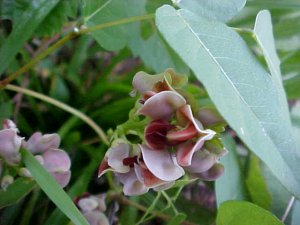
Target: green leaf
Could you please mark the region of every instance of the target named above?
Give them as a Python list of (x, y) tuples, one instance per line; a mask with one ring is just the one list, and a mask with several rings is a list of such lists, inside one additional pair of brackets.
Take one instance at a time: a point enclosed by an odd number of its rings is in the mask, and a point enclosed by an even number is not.
[(300, 202), (296, 200), (296, 202), (294, 204), (291, 217), (291, 225), (299, 225), (300, 223)]
[(220, 206), (217, 217), (217, 225), (258, 225), (262, 224), (269, 225), (285, 225), (268, 211), (258, 206), (248, 202), (238, 201), (227, 201)]
[(291, 128), (289, 118), (287, 118), (282, 107), (282, 98), (273, 79), (256, 60), (242, 39), (230, 28), (223, 24), (216, 21), (209, 21), (185, 10), (181, 10), (177, 11), (170, 6), (163, 6), (156, 11), (156, 22), (159, 29), (170, 45), (193, 71), (198, 79), (203, 83), (209, 95), (220, 113), (248, 147), (252, 151), (270, 168), (272, 172), (289, 191), (300, 199), (299, 168), (298, 164), (300, 160), (299, 150), (295, 142)]
[(168, 225), (179, 225), (186, 219), (186, 215), (182, 213), (180, 213), (176, 215), (171, 219), (170, 220), (167, 224)]
[(216, 197), (218, 207), (224, 202), (230, 200), (245, 200), (245, 190), (244, 181), (242, 176), (242, 172), (240, 167), (238, 157), (236, 153), (236, 146), (235, 142), (232, 137), (228, 135), (222, 136), (222, 141), (224, 146), (228, 151), (227, 155), (226, 155), (219, 160), (224, 166), (225, 170), (224, 174), (218, 179), (216, 180), (215, 185)]
[[(144, 15), (145, 13), (145, 0), (129, 0), (125, 1), (113, 0), (109, 0), (107, 1), (101, 1), (101, 4), (94, 5), (97, 3), (91, 1), (87, 1), (84, 7), (87, 9), (84, 9), (86, 13), (85, 21), (85, 25), (88, 27), (122, 19), (135, 16)], [(126, 46), (131, 35), (139, 31), (137, 23), (128, 24), (96, 31), (91, 33), (91, 34), (101, 46), (107, 50), (114, 51), (120, 50)]]
[(200, 0), (202, 1), (196, 0), (171, 0), (182, 9), (185, 9), (190, 11), (198, 15), (205, 17), (209, 19), (223, 21), (225, 22), (229, 20), (234, 16), (245, 6), (246, 2), (246, 0)]
[(187, 73), (188, 69), (187, 67), (171, 48), (164, 42), (157, 32), (154, 32), (148, 39), (144, 40), (138, 32), (137, 37), (130, 39), (129, 46), (135, 56), (139, 56), (143, 61), (146, 66), (154, 70), (155, 72), (160, 73), (167, 68), (173, 68), (177, 71), (181, 73)]
[(33, 177), (40, 187), (46, 194), (56, 205), (75, 225), (89, 225), (89, 224), (69, 197), (55, 180), (43, 167), (34, 157), (29, 151), (22, 149), (21, 154), (27, 169), (29, 170)]
[(45, 18), (42, 22), (41, 24), (38, 28), (35, 33), (35, 35), (40, 36), (52, 36), (56, 33), (60, 33), (62, 28), (66, 23), (70, 17), (75, 18), (76, 16), (79, 3), (79, 0), (69, 0), (67, 1), (63, 0), (65, 1), (60, 1), (50, 12)]
[(8, 187), (6, 191), (2, 190), (0, 190), (0, 209), (6, 207), (10, 205), (15, 204), (25, 197), (35, 186), (35, 182), (34, 181), (27, 178), (18, 178), (10, 185)]
[(259, 206), (266, 209), (269, 209), (271, 205), (272, 198), (265, 180), (262, 174), (262, 173), (259, 160), (255, 155), (251, 154), (250, 159), (247, 178), (246, 179), (246, 185), (253, 203), (254, 203)]
[(0, 76), (9, 65), (27, 40), (28, 40), (36, 29), (47, 15), (55, 6), (60, 0), (54, 0), (50, 1), (46, 0), (41, 0), (39, 1), (33, 1), (22, 13), (15, 22), (13, 30), (9, 35), (3, 44), (0, 49)]
[[(266, 10), (258, 12), (256, 19), (254, 29), (254, 34), (257, 41), (262, 50), (267, 63), (269, 69), (271, 73), (274, 84), (276, 86), (278, 93), (277, 97), (279, 98), (281, 105), (280, 109), (282, 110), (282, 114), (285, 118), (289, 118), (289, 112), (284, 89), (282, 83), (282, 78), (280, 68), (280, 61), (276, 52), (275, 44), (273, 34), (272, 24), (270, 12)], [(286, 123), (290, 123), (289, 119), (286, 119)]]

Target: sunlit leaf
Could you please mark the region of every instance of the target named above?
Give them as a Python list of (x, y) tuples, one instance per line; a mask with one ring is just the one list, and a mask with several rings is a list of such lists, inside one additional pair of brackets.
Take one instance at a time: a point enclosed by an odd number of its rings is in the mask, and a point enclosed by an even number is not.
[(283, 105), (281, 99), (283, 98), (272, 78), (256, 60), (247, 47), (242, 39), (231, 29), (224, 24), (214, 21), (209, 21), (185, 10), (181, 10), (177, 11), (170, 6), (163, 6), (156, 12), (156, 22), (159, 29), (168, 42), (184, 61), (194, 72), (196, 76), (205, 86), (209, 95), (221, 114), (244, 142), (261, 160), (265, 162), (272, 172), (289, 191), (300, 198), (299, 169), (298, 165), (300, 158), (298, 148), (294, 140), (289, 118), (286, 117), (286, 109), (282, 109)]
[(276, 225), (283, 225), (283, 223), (277, 218), (268, 211), (258, 206), (248, 202), (238, 201), (227, 201), (222, 204), (219, 209), (217, 217), (217, 225), (252, 225), (257, 224), (257, 225), (261, 224)]
[(202, 1), (196, 0), (171, 0), (182, 9), (186, 9), (194, 13), (207, 18), (222, 21), (227, 21), (237, 14), (245, 5), (246, 4), (246, 0), (200, 0)]

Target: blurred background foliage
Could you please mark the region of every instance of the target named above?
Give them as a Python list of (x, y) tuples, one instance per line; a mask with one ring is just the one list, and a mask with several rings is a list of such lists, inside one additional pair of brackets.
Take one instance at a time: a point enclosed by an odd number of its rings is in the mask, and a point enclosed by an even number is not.
[[(13, 84), (39, 92), (65, 103), (85, 113), (107, 132), (127, 120), (129, 111), (134, 105), (136, 99), (128, 96), (132, 89), (131, 82), (135, 73), (142, 70), (152, 73), (159, 73), (170, 67), (174, 68), (179, 72), (189, 74), (191, 83), (200, 85), (188, 68), (166, 43), (155, 26), (152, 19), (109, 28), (76, 37), (51, 53), (20, 76)], [(0, 76), (1, 80), (17, 71), (67, 33), (95, 25), (128, 17), (154, 13), (157, 8), (165, 3), (172, 4), (169, 0), (135, 0), (119, 1), (115, 0), (101, 1), (75, 0), (0, 0)], [(46, 133), (57, 132), (61, 135), (63, 148), (70, 154), (72, 161), (72, 179), (66, 190), (72, 198), (85, 192), (100, 193), (108, 191), (107, 178), (97, 179), (97, 168), (107, 148), (99, 139), (92, 129), (76, 117), (47, 103), (19, 93), (0, 90), (0, 120), (11, 118), (17, 123), (22, 135), (27, 137), (35, 131)], [(291, 105), (300, 97), (300, 2), (289, 0), (249, 0), (243, 10), (229, 22), (229, 26), (241, 28), (253, 28), (256, 14), (263, 8), (271, 11), (277, 50), (280, 56), (284, 87)], [(227, 147), (235, 154), (230, 159), (241, 184), (240, 199), (247, 199), (266, 209), (270, 210), (280, 218), (283, 214), (290, 196), (260, 161), (245, 149), (234, 134), (230, 133)], [(48, 199), (36, 186), (28, 184), (26, 190), (17, 190), (23, 195), (5, 203), (1, 198), (0, 224), (6, 225), (13, 224), (68, 224), (68, 220)], [(216, 213), (216, 198), (213, 191), (214, 183), (207, 182), (189, 185), (185, 187), (175, 204), (179, 211), (187, 215), (187, 220), (202, 225), (214, 224)], [(121, 224), (134, 224), (139, 218), (137, 208), (126, 205), (119, 205), (111, 198), (107, 212), (110, 221), (116, 220), (116, 213)], [(129, 199), (147, 208), (155, 200), (155, 194), (151, 193)], [(264, 63), (262, 53), (249, 34), (241, 33), (243, 37), (257, 57)], [(173, 215), (165, 200), (161, 197), (155, 209)], [(164, 224), (160, 219), (154, 218), (150, 224)], [(178, 190), (174, 188), (169, 191), (170, 196), (175, 195)], [(286, 223), (297, 224), (292, 222), (293, 218), (289, 218)]]

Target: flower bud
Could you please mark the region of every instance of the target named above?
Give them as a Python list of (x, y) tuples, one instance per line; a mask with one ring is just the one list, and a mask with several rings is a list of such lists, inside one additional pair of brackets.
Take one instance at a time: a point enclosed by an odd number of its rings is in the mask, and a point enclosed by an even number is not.
[(11, 129), (3, 129), (5, 130), (0, 130), (0, 157), (4, 158), (4, 159), (7, 163), (11, 165), (15, 165), (19, 163), (21, 158), (20, 154), (19, 152), (22, 140), (22, 138), (18, 136), (15, 130)]
[(39, 132), (36, 132), (30, 137), (28, 141), (23, 143), (23, 147), (35, 154), (38, 153), (43, 153), (49, 149), (53, 148), (56, 149), (59, 147), (60, 142), (60, 138), (58, 134), (47, 134), (43, 135)]
[(14, 182), (14, 178), (10, 175), (6, 175), (2, 178), (1, 183), (1, 188), (5, 191), (7, 190), (8, 186)]

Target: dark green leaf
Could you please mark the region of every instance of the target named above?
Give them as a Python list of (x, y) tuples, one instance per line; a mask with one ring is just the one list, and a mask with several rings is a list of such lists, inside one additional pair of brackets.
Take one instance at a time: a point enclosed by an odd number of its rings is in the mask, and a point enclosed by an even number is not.
[(59, 0), (50, 0), (52, 1), (45, 0), (35, 1), (32, 1), (30, 5), (24, 9), (16, 21), (12, 31), (1, 47), (0, 52), (0, 76), (9, 65), (25, 42), (28, 40), (36, 29), (51, 10), (51, 9), (55, 7)]
[(262, 174), (262, 172), (260, 166), (260, 162), (258, 158), (254, 155), (252, 154), (250, 157), (250, 159), (247, 178), (246, 179), (246, 185), (253, 203), (254, 203), (259, 206), (266, 209), (270, 209), (272, 199), (265, 180)]
[(225, 169), (224, 174), (220, 178), (216, 180), (215, 185), (217, 204), (219, 206), (224, 202), (230, 200), (245, 200), (245, 188), (244, 181), (236, 152), (236, 146), (235, 142), (231, 136), (227, 135), (223, 135), (222, 140), (224, 146), (228, 151), (227, 155), (221, 158), (220, 162), (224, 165)]
[[(108, 22), (115, 21), (130, 17), (137, 16), (145, 14), (145, 0), (129, 0), (125, 1), (113, 0), (109, 0), (96, 5), (93, 1), (87, 1), (84, 7), (87, 8), (83, 11), (89, 12), (85, 16), (85, 25), (88, 27)], [(101, 46), (106, 49), (112, 51), (120, 50), (126, 46), (130, 38), (134, 33), (139, 32), (138, 25), (137, 23), (128, 24), (105, 29), (92, 32), (92, 35)]]
[(69, 217), (72, 222), (77, 225), (90, 225), (83, 216), (70, 198), (63, 190), (60, 186), (55, 180), (43, 167), (34, 157), (29, 151), (22, 149), (21, 151), (22, 157), (26, 166), (38, 184), (41, 188), (47, 195), (65, 215)]
[(169, 6), (163, 6), (156, 12), (156, 22), (159, 29), (170, 45), (180, 55), (183, 60), (194, 72), (196, 76), (205, 86), (209, 95), (221, 114), (244, 142), (256, 155), (262, 159), (284, 186), (300, 199), (300, 187), (299, 166), (300, 156), (298, 147), (293, 137), (293, 133), (290, 124), (290, 118), (285, 116), (287, 109), (283, 109), (282, 98), (281, 93), (273, 79), (256, 60), (247, 47), (243, 40), (230, 28), (223, 24), (216, 21), (209, 21), (194, 14), (184, 10), (177, 11), (173, 8)]
[(4, 207), (6, 207), (10, 205), (15, 204), (25, 197), (35, 186), (35, 182), (33, 180), (26, 178), (19, 178), (15, 180), (13, 184), (9, 185), (6, 191), (2, 190), (0, 190), (0, 209)]
[(220, 206), (217, 217), (217, 225), (273, 225), (282, 225), (284, 224), (268, 211), (258, 206), (248, 202), (231, 201), (227, 201)]
[(179, 225), (186, 219), (186, 215), (182, 213), (180, 213), (176, 215), (171, 219), (170, 220), (167, 224), (168, 225)]

